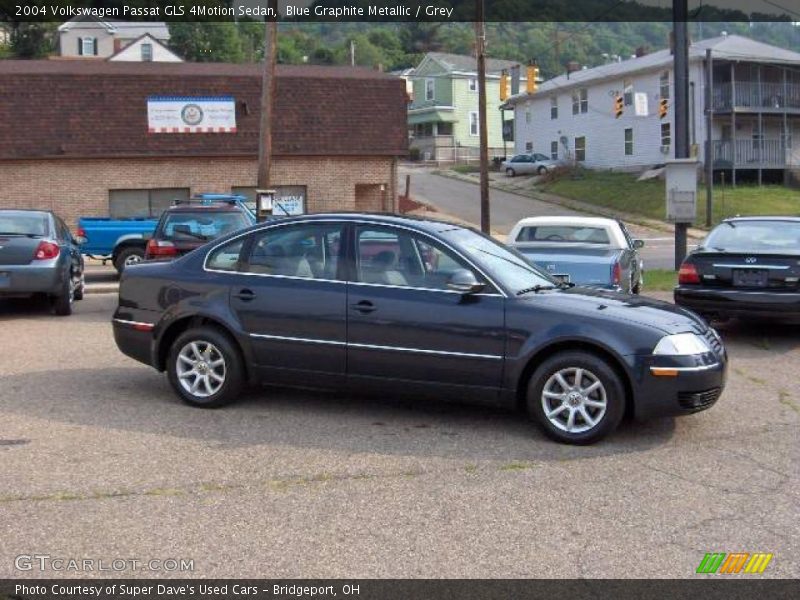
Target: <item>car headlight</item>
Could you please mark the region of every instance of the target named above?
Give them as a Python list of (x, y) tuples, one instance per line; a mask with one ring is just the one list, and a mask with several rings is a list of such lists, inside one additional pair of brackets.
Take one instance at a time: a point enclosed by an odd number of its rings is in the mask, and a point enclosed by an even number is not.
[(694, 333), (681, 333), (663, 337), (658, 343), (653, 351), (653, 355), (682, 356), (697, 355), (707, 353), (712, 351), (705, 339)]

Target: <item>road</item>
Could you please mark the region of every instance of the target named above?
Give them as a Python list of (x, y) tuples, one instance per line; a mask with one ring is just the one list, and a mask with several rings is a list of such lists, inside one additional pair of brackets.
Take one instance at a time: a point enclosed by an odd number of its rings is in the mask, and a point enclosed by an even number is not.
[[(238, 404), (219, 410), (195, 410), (177, 401), (164, 376), (118, 353), (109, 326), (116, 295), (94, 293), (76, 305), (76, 315), (59, 319), (32, 302), (0, 303), (0, 473), (1, 577), (100, 577), (103, 573), (16, 571), (14, 557), (33, 553), (100, 560), (176, 558), (194, 560), (194, 570), (169, 575), (204, 577), (462, 578), (595, 577), (692, 578), (705, 552), (765, 551), (776, 556), (762, 577), (799, 577), (798, 540), (800, 395), (790, 376), (800, 361), (799, 328), (730, 326), (722, 332), (732, 358), (728, 388), (715, 408), (690, 417), (626, 424), (603, 444), (583, 448), (555, 445), (518, 414), (495, 409), (265, 388), (247, 393)], [(150, 577), (160, 573), (127, 571), (117, 575)]]
[[(400, 168), (399, 173), (399, 182), (398, 189), (404, 190), (406, 173), (411, 175), (411, 197), (442, 212), (468, 222), (476, 226), (480, 225), (480, 198), (478, 185), (434, 174), (430, 170), (417, 168)], [(524, 217), (550, 215), (581, 215), (581, 213), (555, 205), (508, 192), (490, 189), (491, 207), (491, 223), (493, 231), (506, 235), (515, 223)], [(670, 269), (674, 268), (674, 243), (670, 233), (642, 227), (635, 224), (629, 224), (632, 234), (646, 240), (646, 245), (642, 253), (646, 268)]]

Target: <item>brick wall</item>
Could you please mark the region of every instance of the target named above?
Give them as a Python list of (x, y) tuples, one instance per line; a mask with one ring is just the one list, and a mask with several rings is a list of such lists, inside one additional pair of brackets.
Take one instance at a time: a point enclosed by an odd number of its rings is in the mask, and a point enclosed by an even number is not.
[[(0, 161), (0, 208), (41, 208), (54, 210), (73, 228), (79, 216), (108, 216), (108, 193), (110, 189), (190, 188), (192, 194), (206, 192), (229, 193), (234, 186), (254, 186), (257, 176), (257, 160), (242, 158), (71, 159), (16, 161)], [(396, 211), (396, 159), (389, 157), (279, 157), (273, 164), (271, 179), (274, 185), (302, 185), (307, 187), (307, 213), (341, 210), (356, 210), (356, 185), (386, 185), (386, 206), (381, 206), (381, 194), (371, 194), (375, 206), (366, 206), (363, 196), (359, 195), (358, 210)]]

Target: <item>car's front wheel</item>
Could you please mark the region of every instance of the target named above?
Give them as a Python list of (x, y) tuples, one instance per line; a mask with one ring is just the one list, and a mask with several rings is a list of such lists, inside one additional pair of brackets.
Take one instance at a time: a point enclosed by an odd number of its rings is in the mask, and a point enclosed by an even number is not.
[(168, 377), (171, 385), (181, 398), (189, 405), (205, 408), (216, 408), (236, 400), (240, 393), (244, 383), (244, 374), (241, 355), (235, 344), (228, 335), (212, 327), (200, 327), (187, 330), (177, 337), (170, 348), (167, 367)]
[(538, 175), (541, 176), (546, 174), (547, 172), (547, 168), (544, 166), (539, 166), (537, 170)]
[(506, 175), (509, 177), (515, 177), (516, 174), (514, 169), (512, 168), (507, 168), (506, 171)]
[(548, 436), (560, 442), (579, 445), (591, 444), (603, 438), (615, 430), (624, 415), (625, 393), (623, 384), (618, 374), (604, 359), (585, 351), (570, 351), (559, 353), (548, 359), (537, 368), (530, 381), (527, 392), (527, 408), (530, 416), (538, 422)]

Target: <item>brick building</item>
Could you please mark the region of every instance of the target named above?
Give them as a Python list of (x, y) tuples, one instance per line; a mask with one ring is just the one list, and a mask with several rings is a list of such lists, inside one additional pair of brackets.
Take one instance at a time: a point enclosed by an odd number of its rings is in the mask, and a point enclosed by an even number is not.
[[(0, 207), (39, 207), (52, 209), (73, 224), (79, 216), (131, 216), (157, 212), (176, 199), (203, 192), (253, 194), (257, 176), (261, 83), (260, 66), (201, 63), (132, 63), (37, 61), (0, 61)], [(333, 210), (395, 211), (397, 159), (407, 153), (406, 100), (405, 84), (400, 78), (362, 69), (308, 66), (278, 66), (273, 127), (272, 187), (302, 194), (306, 213)], [(153, 97), (228, 98), (235, 107), (235, 129), (224, 133), (153, 133), (148, 126), (148, 99)]]

